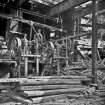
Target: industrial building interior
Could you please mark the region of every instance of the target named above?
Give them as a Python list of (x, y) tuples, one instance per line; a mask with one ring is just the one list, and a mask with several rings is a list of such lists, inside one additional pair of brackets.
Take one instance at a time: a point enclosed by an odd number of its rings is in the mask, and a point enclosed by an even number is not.
[(0, 0), (0, 105), (105, 105), (105, 68), (105, 0)]

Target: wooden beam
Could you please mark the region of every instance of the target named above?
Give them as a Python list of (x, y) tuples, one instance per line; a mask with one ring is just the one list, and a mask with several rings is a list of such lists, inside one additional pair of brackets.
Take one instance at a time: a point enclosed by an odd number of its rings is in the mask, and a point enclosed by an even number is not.
[(98, 40), (97, 29), (97, 25), (96, 27), (97, 23), (96, 13), (97, 11), (97, 5), (96, 0), (93, 0), (93, 4), (92, 2), (93, 6), (92, 13), (92, 73), (93, 79), (93, 83), (97, 83), (97, 48)]
[(71, 75), (69, 76), (40, 76), (28, 77), (31, 79), (82, 79), (87, 78), (87, 76), (79, 75), (77, 76)]
[(32, 105), (32, 100), (28, 99), (25, 98), (18, 95), (13, 94), (9, 93), (6, 94), (5, 92), (6, 96), (7, 96), (12, 99), (18, 102), (20, 102), (25, 105)]
[(53, 95), (49, 96), (41, 97), (32, 98), (33, 103), (36, 104), (48, 102), (51, 102), (53, 100), (58, 100), (67, 98), (68, 94), (61, 94), (59, 95)]
[(37, 22), (24, 19), (18, 19), (20, 18), (13, 16), (15, 15), (9, 15), (0, 13), (0, 17), (7, 19), (12, 19), (16, 21), (17, 21), (31, 25), (32, 22), (34, 25), (34, 26), (38, 26), (44, 28), (51, 30), (53, 30), (61, 32), (67, 33), (67, 31), (60, 28), (58, 28), (45, 24), (44, 24)]
[(91, 13), (92, 13), (92, 5), (88, 5), (90, 6), (84, 7), (79, 10), (74, 11), (74, 13), (72, 15), (73, 20), (75, 20), (75, 19), (83, 17)]
[(28, 91), (32, 90), (30, 91), (43, 90), (49, 90), (60, 89), (64, 89), (77, 88), (85, 87), (86, 86), (78, 85), (39, 85), (35, 86), (36, 85), (32, 86), (20, 86), (20, 90)]
[[(0, 83), (13, 83), (13, 82), (19, 82), (21, 85), (32, 85), (32, 84), (36, 84), (36, 85), (52, 85), (53, 84), (53, 85), (58, 85), (58, 84), (65, 84), (65, 85), (77, 85), (78, 84), (78, 85), (81, 84), (81, 80), (80, 79), (26, 79), (26, 78), (20, 78), (18, 79), (18, 78), (14, 78), (14, 79), (0, 79)], [(83, 80), (87, 80), (87, 79), (83, 79)], [(89, 80), (89, 79), (88, 80)]]
[[(46, 96), (42, 97), (32, 98), (33, 102), (35, 105), (39, 103), (41, 104), (39, 105), (45, 105), (40, 103), (51, 102), (53, 101), (51, 100), (57, 100), (66, 99), (68, 95), (72, 97), (72, 96), (76, 98), (78, 97), (82, 97), (80, 95), (66, 94), (59, 94), (61, 95), (56, 95)], [(61, 103), (60, 105), (62, 105)], [(65, 105), (65, 104), (64, 103), (64, 105)]]
[(72, 80), (68, 79), (64, 80), (65, 79), (58, 80), (60, 79), (55, 79), (51, 80), (53, 79), (49, 79), (39, 80), (40, 81), (33, 79), (28, 79), (26, 80), (20, 81), (20, 84), (23, 85), (33, 85), (31, 84), (35, 85), (33, 84), (40, 85), (47, 85), (45, 84), (49, 85), (53, 84), (54, 85), (61, 84), (72, 85), (73, 84), (74, 85), (81, 84), (81, 80), (77, 79), (79, 80), (75, 79), (77, 80), (73, 79), (70, 79)]
[(35, 12), (21, 8), (20, 8), (13, 6), (10, 5), (5, 3), (0, 3), (0, 6), (5, 7), (6, 7), (10, 8), (14, 10), (21, 11), (23, 13), (24, 13), (35, 16), (39, 17), (39, 18), (47, 20), (47, 19), (55, 22), (61, 22), (62, 20), (58, 18), (51, 17), (47, 15), (45, 15)]
[[(69, 34), (67, 38), (70, 39), (74, 39), (79, 38), (85, 36), (89, 36), (93, 33), (91, 32), (86, 32), (84, 33), (80, 33), (75, 35), (77, 36), (70, 35)], [(61, 38), (54, 41), (59, 41), (66, 40), (66, 37)]]
[(47, 103), (35, 104), (36, 105), (69, 105), (66, 103), (61, 102), (63, 103), (60, 102), (45, 102)]
[[(84, 19), (84, 15), (85, 16), (91, 13), (92, 13), (92, 4), (91, 4), (86, 7), (79, 9), (81, 10), (74, 11), (74, 13), (72, 15), (72, 19), (75, 20), (75, 19), (83, 17)], [(105, 13), (105, 9), (101, 10), (99, 10), (98, 9), (97, 14), (100, 15)]]
[(46, 90), (42, 91), (44, 90), (40, 91), (42, 90), (32, 91), (24, 91), (24, 94), (23, 92), (19, 92), (20, 94), (21, 95), (25, 97), (33, 97), (46, 96), (53, 95), (66, 94), (70, 94), (74, 93), (81, 92), (81, 90), (85, 90), (87, 88), (82, 87), (80, 88), (76, 88), (66, 89), (62, 89), (50, 90)]
[(0, 103), (0, 105), (23, 105), (17, 102), (3, 102), (5, 103)]
[(91, 0), (64, 0), (64, 2), (60, 3), (52, 8), (49, 12), (50, 17), (51, 16), (61, 13), (70, 9), (74, 7), (82, 4)]
[[(61, 80), (61, 82), (68, 80), (66, 81), (75, 80), (73, 81), (78, 80), (90, 79), (86, 76), (74, 76), (70, 75), (72, 76), (48, 76), (42, 77), (44, 76), (30, 77), (29, 79), (27, 78), (7, 78), (3, 79), (3, 78), (0, 79), (0, 83), (22, 83), (27, 82), (25, 83), (34, 81), (35, 83), (38, 82), (38, 83), (41, 82), (46, 82), (46, 83), (50, 81), (52, 81), (52, 83), (55, 79), (55, 82), (60, 82)], [(63, 80), (64, 81), (62, 81), (62, 80)]]

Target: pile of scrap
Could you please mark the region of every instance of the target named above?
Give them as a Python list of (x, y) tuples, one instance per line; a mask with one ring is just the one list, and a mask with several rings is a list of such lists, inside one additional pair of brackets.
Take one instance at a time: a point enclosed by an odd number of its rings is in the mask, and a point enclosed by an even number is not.
[(105, 98), (105, 81), (104, 79), (103, 84), (101, 84), (98, 91), (97, 92), (97, 93), (100, 97)]
[[(81, 62), (77, 61), (79, 62), (73, 62), (68, 66), (61, 70), (61, 73), (64, 75), (83, 75), (92, 76), (92, 60), (82, 60)], [(104, 59), (100, 61), (97, 61), (97, 76), (102, 79), (103, 79), (103, 78), (105, 75), (105, 70), (104, 72), (105, 66), (105, 59)]]
[[(83, 96), (82, 92), (88, 87), (82, 84), (82, 81), (86, 82), (91, 80), (92, 79), (85, 76), (48, 76), (44, 77), (40, 77), (22, 78), (17, 78), (5, 79), (1, 79), (0, 82), (1, 84), (1, 80), (3, 84), (8, 84), (15, 83), (13, 87), (12, 85), (13, 88), (4, 89), (2, 90), (1, 88), (1, 94), (5, 96), (3, 97), (8, 97), (9, 100), (5, 101), (8, 102), (15, 102), (20, 103), (26, 105), (30, 105), (46, 103), (55, 102), (55, 103), (59, 100), (63, 100), (68, 98), (68, 97), (72, 99), (73, 98), (77, 98)], [(2, 100), (2, 97), (0, 97), (0, 100)], [(4, 90), (6, 91), (3, 91)]]
[(64, 68), (64, 69), (61, 70), (61, 73), (64, 75), (82, 75), (82, 71), (88, 70), (86, 69), (90, 66), (88, 65), (89, 66), (85, 65), (90, 63), (86, 63), (86, 64), (83, 62), (72, 62), (69, 66)]

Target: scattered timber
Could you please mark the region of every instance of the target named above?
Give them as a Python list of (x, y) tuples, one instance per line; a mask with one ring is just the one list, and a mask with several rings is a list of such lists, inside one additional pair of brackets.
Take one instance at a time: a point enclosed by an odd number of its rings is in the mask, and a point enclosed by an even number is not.
[[(59, 100), (66, 99), (67, 99), (68, 95), (69, 94), (62, 94), (58, 95), (54, 95), (41, 97), (34, 98), (30, 98), (32, 99), (34, 104), (37, 105), (37, 104), (40, 105), (38, 104), (42, 105), (46, 105), (47, 102), (51, 102), (54, 101), (52, 102), (56, 101), (55, 102)], [(74, 97), (72, 98), (76, 97), (74, 98), (83, 97), (83, 95), (80, 95), (70, 94), (69, 97)], [(55, 104), (53, 103), (53, 105), (57, 105)], [(62, 104), (61, 103), (61, 105), (62, 105)], [(64, 103), (64, 105), (65, 105), (65, 104)]]
[[(82, 75), (76, 76), (73, 75), (69, 76), (44, 76), (46, 77), (39, 76), (35, 77), (21, 78), (12, 78), (0, 79), (0, 89), (3, 95), (4, 92), (6, 94), (3, 96), (1, 96), (1, 100), (3, 100), (3, 104), (7, 102), (4, 102), (4, 99), (11, 99), (10, 102), (13, 102), (22, 103), (19, 105), (34, 105), (46, 102), (52, 102), (52, 100), (57, 100), (66, 99), (69, 95), (69, 97), (74, 98), (80, 97), (81, 91), (85, 90), (87, 87), (82, 85), (82, 81), (91, 81), (91, 77), (83, 76)], [(15, 105), (14, 103), (12, 104)], [(11, 101), (12, 99), (13, 101)], [(59, 103), (57, 104), (59, 105)]]
[(66, 103), (54, 102), (50, 102), (48, 103), (36, 104), (37, 105), (69, 105)]
[(32, 78), (37, 79), (83, 79), (88, 77), (86, 76), (81, 76), (83, 75), (79, 76), (81, 75), (77, 76), (72, 75), (68, 76), (40, 76), (34, 77), (30, 77), (30, 79), (34, 79)]
[[(24, 91), (23, 96), (28, 97), (32, 97), (35, 96), (33, 97), (46, 96), (53, 95), (66, 94), (75, 93), (80, 92), (86, 88), (72, 88), (70, 89), (61, 89), (51, 90), (37, 91)], [(22, 96), (22, 93), (21, 94)]]
[(21, 103), (13, 102), (4, 102), (6, 103), (1, 103), (0, 105), (23, 105)]
[(52, 90), (59, 89), (63, 89), (76, 88), (83, 88), (84, 87), (85, 88), (87, 86), (77, 85), (42, 85), (34, 86), (36, 85), (32, 86), (20, 86), (20, 90), (26, 91), (30, 91), (31, 89), (31, 91), (38, 90)]
[(5, 96), (7, 96), (11, 99), (16, 100), (14, 101), (21, 102), (23, 104), (27, 105), (31, 105), (32, 104), (32, 100), (28, 99), (25, 98), (18, 95), (9, 93), (7, 95), (5, 92)]
[(22, 85), (32, 85), (33, 84), (40, 85), (49, 84), (47, 85), (54, 84), (52, 85), (61, 84), (70, 84), (68, 85), (77, 84), (81, 84), (81, 80), (79, 79), (30, 79), (20, 78), (18, 79), (0, 79), (0, 83), (4, 83), (3, 82), (5, 83), (18, 82)]
[(47, 102), (51, 102), (53, 100), (57, 101), (55, 100), (66, 99), (67, 98), (67, 94), (61, 94), (63, 95), (59, 94), (61, 95), (57, 95), (47, 96), (43, 97), (31, 98), (32, 99), (34, 104), (42, 103)]

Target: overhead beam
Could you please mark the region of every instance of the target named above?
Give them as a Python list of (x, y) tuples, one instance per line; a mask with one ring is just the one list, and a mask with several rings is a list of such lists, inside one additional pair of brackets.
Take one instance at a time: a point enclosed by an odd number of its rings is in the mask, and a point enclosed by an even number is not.
[(89, 6), (81, 8), (80, 10), (74, 11), (73, 15), (72, 13), (72, 17), (75, 21), (75, 19), (83, 17), (91, 13), (92, 13), (92, 5), (89, 5)]
[[(92, 4), (89, 5), (80, 9), (75, 10), (73, 14), (72, 15), (72, 19), (74, 20), (78, 18), (81, 18), (91, 13), (92, 13), (92, 8), (93, 8)], [(105, 9), (99, 10), (98, 8), (97, 14), (99, 15), (105, 13)], [(100, 2), (101, 2), (101, 0), (97, 0)]]
[[(0, 6), (5, 7), (11, 8), (11, 9), (20, 11), (27, 14), (40, 17), (41, 18), (46, 20), (47, 19), (51, 20), (55, 22), (61, 22), (62, 20), (58, 18), (55, 18), (45, 15), (35, 12), (21, 8), (18, 8), (14, 6), (8, 5), (10, 4), (0, 3)], [(26, 1), (27, 0), (25, 0), (25, 1)]]
[(70, 9), (73, 7), (75, 7), (89, 1), (91, 0), (64, 0), (64, 2), (62, 2), (55, 6), (49, 11), (49, 15), (51, 16), (61, 13)]
[[(67, 38), (68, 39), (74, 39), (79, 38), (85, 36), (91, 36), (92, 32), (86, 32), (84, 33), (80, 33), (75, 35), (77, 36), (69, 35)], [(62, 37), (64, 38), (57, 39), (54, 41), (59, 41), (66, 40), (66, 38), (67, 37)]]

